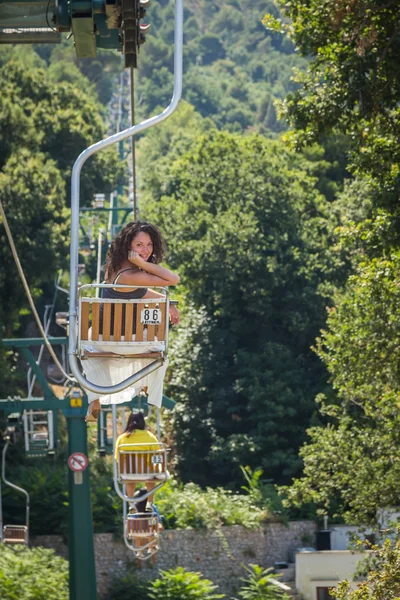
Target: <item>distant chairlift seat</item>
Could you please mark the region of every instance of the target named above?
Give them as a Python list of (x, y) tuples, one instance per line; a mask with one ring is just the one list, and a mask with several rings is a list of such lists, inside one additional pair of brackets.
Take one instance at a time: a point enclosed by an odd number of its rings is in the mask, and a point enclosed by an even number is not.
[(29, 457), (43, 457), (49, 454), (54, 454), (54, 416), (52, 411), (45, 411), (34, 409), (25, 410), (22, 416), (24, 428), (25, 450)]
[(23, 544), (28, 545), (28, 527), (21, 525), (4, 525), (3, 530), (3, 543), (14, 545), (19, 544)]
[(156, 513), (149, 511), (150, 512), (129, 514), (128, 513), (125, 524), (125, 539), (128, 546), (139, 560), (146, 560), (158, 552), (159, 548), (159, 520)]

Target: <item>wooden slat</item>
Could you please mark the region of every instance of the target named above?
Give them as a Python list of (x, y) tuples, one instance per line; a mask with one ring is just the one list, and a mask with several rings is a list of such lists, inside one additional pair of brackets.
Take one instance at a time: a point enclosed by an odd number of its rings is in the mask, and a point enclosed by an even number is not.
[(114, 309), (114, 316), (113, 329), (114, 341), (120, 341), (121, 339), (122, 325), (122, 309), (123, 305), (120, 303), (116, 303)]
[(81, 340), (86, 341), (90, 338), (88, 337), (89, 325), (89, 303), (87, 302), (82, 302), (81, 307), (81, 329), (80, 327), (81, 335)]
[(156, 333), (158, 341), (163, 341), (165, 340), (166, 328), (167, 319), (166, 318), (166, 302), (160, 303), (161, 320), (161, 324), (156, 327)]
[(97, 341), (99, 340), (99, 335), (100, 313), (100, 304), (98, 303), (93, 303), (92, 306), (92, 340)]
[(103, 341), (109, 341), (110, 339), (111, 317), (111, 303), (104, 303), (103, 306)]
[(147, 341), (154, 341), (155, 331), (155, 325), (148, 325), (147, 328)]
[(145, 308), (145, 304), (143, 303), (138, 303), (137, 305), (136, 326), (136, 341), (143, 341), (143, 334), (144, 328), (143, 323), (140, 323), (140, 321), (141, 311)]
[(125, 330), (124, 335), (125, 341), (132, 341), (133, 329), (133, 313), (134, 305), (130, 303), (126, 303), (125, 325)]

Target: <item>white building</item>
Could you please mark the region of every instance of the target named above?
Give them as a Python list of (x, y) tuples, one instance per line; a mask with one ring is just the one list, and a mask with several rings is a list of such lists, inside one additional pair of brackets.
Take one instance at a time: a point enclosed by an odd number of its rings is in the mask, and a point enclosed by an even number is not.
[(296, 554), (296, 587), (298, 591), (302, 596), (304, 600), (333, 600), (329, 593), (330, 589), (336, 587), (339, 582), (346, 579), (350, 581), (352, 589), (355, 589), (359, 583), (353, 579), (358, 563), (366, 557), (366, 553), (357, 552), (353, 553), (347, 550), (330, 550), (326, 551), (306, 552), (300, 552)]

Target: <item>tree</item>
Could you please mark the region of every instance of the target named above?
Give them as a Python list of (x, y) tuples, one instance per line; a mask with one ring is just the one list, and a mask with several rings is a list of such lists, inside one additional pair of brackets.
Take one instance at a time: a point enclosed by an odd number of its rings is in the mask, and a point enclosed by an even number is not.
[(309, 349), (325, 319), (325, 305), (329, 297), (319, 286), (341, 266), (339, 258), (328, 251), (327, 202), (317, 190), (315, 177), (307, 175), (307, 170), (317, 173), (317, 165), (287, 151), (283, 146), (252, 135), (243, 139), (233, 135), (211, 132), (195, 142), (190, 150), (163, 170), (162, 181), (153, 181), (151, 195), (146, 195), (148, 217), (157, 221), (169, 239), (169, 262), (180, 271), (187, 309), (182, 328), (174, 347), (170, 384), (170, 395), (180, 400), (176, 414), (176, 438), (179, 454), (179, 471), (184, 480), (192, 479), (204, 485), (212, 483), (236, 485), (240, 464), (263, 468), (266, 477), (285, 481), (300, 468), (297, 452), (315, 407), (313, 397), (326, 376)]
[(304, 475), (286, 491), (291, 502), (297, 505), (312, 501), (330, 513), (342, 516), (349, 522), (363, 524), (376, 523), (378, 509), (397, 505), (400, 500), (398, 487), (399, 467), (397, 448), (400, 440), (400, 425), (398, 415), (398, 400), (400, 392), (399, 351), (400, 332), (398, 321), (400, 302), (398, 275), (400, 264), (400, 254), (398, 250), (385, 258), (375, 258), (360, 265), (357, 275), (351, 276), (346, 290), (336, 298), (336, 307), (330, 310), (326, 329), (317, 342), (317, 352), (329, 370), (339, 400), (322, 399), (322, 411), (332, 422), (326, 427), (316, 427), (308, 431), (311, 439), (300, 451), (304, 462)]
[[(250, 4), (242, 4), (229, 0), (223, 3), (189, 2), (185, 7), (184, 23), (186, 43), (184, 49), (184, 77), (183, 86), (185, 97), (202, 116), (211, 118), (218, 127), (235, 131), (263, 128), (270, 136), (272, 132), (279, 132), (287, 127), (284, 122), (277, 123), (272, 113), (263, 124), (258, 117), (258, 106), (266, 95), (276, 100), (294, 87), (290, 77), (292, 65), (300, 67), (306, 62), (294, 52), (294, 47), (287, 39), (282, 41), (280, 36), (265, 30), (261, 23), (261, 16), (265, 10), (272, 10), (275, 15), (279, 14), (272, 0), (265, 1), (257, 0)], [(138, 115), (145, 118), (170, 101), (172, 87), (173, 53), (174, 32), (173, 27), (173, 2), (166, 1), (152, 6), (147, 14), (152, 25), (151, 34), (140, 52), (137, 82)], [(255, 59), (268, 52), (268, 64), (274, 72), (274, 77), (263, 77), (250, 65)]]
[(349, 136), (352, 152), (350, 158), (353, 172), (370, 176), (390, 194), (392, 202), (397, 202), (400, 179), (400, 155), (397, 141), (400, 133), (400, 115), (398, 104), (400, 93), (399, 72), (400, 44), (398, 18), (399, 3), (395, 1), (384, 3), (367, 0), (352, 3), (345, 0), (330, 0), (323, 2), (316, 0), (279, 0), (285, 18), (291, 19), (289, 25), (271, 15), (264, 17), (264, 23), (268, 29), (287, 33), (301, 53), (311, 58), (306, 73), (298, 73), (297, 80), (301, 87), (290, 93), (282, 104), (281, 113), (295, 129), (295, 140), (298, 147), (320, 140), (320, 136), (332, 131), (340, 131)]
[[(0, 109), (4, 115), (1, 121), (0, 167), (3, 167), (10, 154), (22, 147), (43, 152), (55, 161), (63, 176), (69, 180), (74, 162), (81, 151), (93, 143), (102, 139), (104, 131), (101, 108), (97, 101), (73, 84), (65, 82), (56, 83), (47, 78), (45, 70), (36, 68), (28, 71), (20, 60), (13, 58), (0, 69), (2, 88), (0, 100)], [(94, 192), (100, 189), (105, 192), (112, 191), (114, 183), (120, 172), (115, 148), (110, 151), (96, 155), (82, 171), (82, 196), (91, 198)]]

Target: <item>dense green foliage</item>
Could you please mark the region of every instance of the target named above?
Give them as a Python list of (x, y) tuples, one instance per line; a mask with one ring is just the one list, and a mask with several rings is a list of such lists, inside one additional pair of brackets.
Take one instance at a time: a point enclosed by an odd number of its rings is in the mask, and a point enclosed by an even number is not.
[(366, 523), (376, 522), (378, 508), (397, 505), (399, 501), (397, 452), (399, 436), (399, 380), (397, 351), (399, 336), (397, 324), (399, 308), (398, 284), (399, 244), (398, 184), (399, 158), (397, 154), (398, 122), (398, 57), (400, 48), (397, 33), (398, 2), (383, 4), (368, 0), (354, 3), (330, 1), (324, 2), (294, 0), (279, 4), (292, 22), (283, 24), (272, 15), (265, 16), (264, 24), (273, 31), (285, 31), (300, 50), (310, 58), (307, 73), (298, 77), (299, 89), (288, 95), (282, 106), (282, 112), (294, 127), (293, 138), (298, 148), (324, 138), (333, 132), (345, 134), (350, 148), (349, 167), (359, 178), (346, 186), (334, 207), (340, 217), (339, 244), (354, 272), (343, 291), (336, 294), (334, 307), (329, 312), (327, 327), (317, 342), (316, 351), (328, 369), (336, 396), (329, 394), (319, 396), (321, 415), (329, 424), (309, 429), (310, 441), (301, 450), (305, 475), (284, 491), (291, 503), (300, 506), (306, 501), (315, 502), (325, 512), (343, 517), (349, 522)]
[(263, 21), (273, 31), (284, 31), (304, 55), (312, 56), (306, 73), (300, 73), (297, 79), (302, 87), (288, 95), (281, 110), (294, 127), (297, 142), (301, 145), (316, 140), (333, 129), (339, 130), (348, 135), (352, 148), (351, 163), (356, 172), (371, 177), (393, 194), (393, 201), (397, 199), (400, 181), (399, 177), (400, 159), (398, 143), (400, 123), (400, 114), (398, 104), (400, 94), (399, 71), (400, 43), (398, 33), (398, 21), (399, 1), (393, 1), (385, 3), (368, 0), (349, 2), (345, 0), (310, 1), (298, 0), (278, 0), (284, 14), (292, 21), (285, 26), (269, 14)]
[(244, 137), (211, 131), (194, 140), (190, 148), (177, 158), (172, 150), (169, 161), (156, 161), (145, 189), (146, 215), (160, 224), (169, 239), (169, 264), (180, 272), (185, 305), (183, 323), (173, 347), (169, 394), (180, 401), (176, 411), (175, 424), (179, 473), (186, 480), (193, 480), (203, 485), (237, 484), (238, 465), (262, 466), (265, 477), (284, 482), (300, 468), (297, 452), (315, 408), (314, 396), (324, 385), (325, 373), (309, 349), (325, 320), (325, 308), (330, 296), (329, 286), (341, 277), (341, 254), (330, 250), (329, 204), (317, 188), (317, 176), (325, 175), (330, 165), (316, 154), (311, 161), (293, 154), (280, 145), (255, 135)]
[[(256, 128), (269, 135), (282, 130), (285, 126), (283, 122), (278, 122), (273, 102), (295, 88), (291, 78), (291, 70), (293, 66), (301, 67), (306, 61), (295, 54), (291, 43), (277, 35), (266, 31), (261, 22), (264, 13), (268, 9), (278, 14), (273, 2), (258, 0), (252, 3), (217, 0), (213, 3), (190, 0), (185, 5), (184, 35), (185, 33), (183, 96), (202, 116), (212, 118), (217, 126), (232, 131), (239, 131)], [(140, 114), (147, 116), (160, 106), (164, 106), (169, 102), (172, 90), (173, 45), (173, 2), (165, 1), (155, 3), (148, 9), (146, 19), (151, 25), (151, 31), (140, 53), (137, 88), (140, 101)]]
[(20, 548), (16, 550), (1, 543), (0, 548), (0, 597), (4, 600), (65, 600), (69, 599), (68, 582), (68, 565), (67, 561), (55, 555), (53, 551), (41, 548)]
[(377, 258), (362, 264), (357, 274), (350, 278), (345, 292), (337, 299), (336, 306), (329, 314), (328, 327), (318, 342), (317, 351), (327, 366), (341, 401), (340, 405), (328, 403), (322, 399), (323, 410), (335, 420), (328, 428), (317, 427), (310, 430), (311, 442), (301, 451), (305, 464), (304, 477), (296, 482), (288, 493), (294, 502), (313, 501), (322, 505), (325, 511), (341, 514), (352, 522), (364, 523), (375, 521), (377, 508), (385, 506), (396, 506), (400, 500), (398, 482), (400, 465), (397, 450), (400, 438), (398, 397), (400, 392), (399, 361), (399, 346), (400, 332), (398, 322), (400, 299), (398, 279), (400, 258), (398, 250), (387, 258)]
[(203, 528), (214, 529), (224, 525), (241, 525), (247, 528), (256, 528), (266, 522), (277, 518), (267, 508), (262, 506), (265, 502), (258, 502), (254, 495), (236, 494), (222, 488), (207, 488), (203, 491), (197, 484), (189, 483), (184, 486), (169, 482), (157, 495), (157, 506), (163, 517), (163, 521), (165, 529), (174, 528)]
[[(2, 83), (0, 102), (0, 198), (4, 206), (26, 276), (36, 300), (48, 283), (52, 294), (51, 283), (58, 268), (65, 267), (68, 248), (69, 213), (67, 209), (68, 201), (69, 180), (73, 163), (80, 151), (103, 136), (102, 109), (89, 89), (85, 91), (79, 80), (57, 83), (51, 77), (36, 52), (2, 47), (0, 54), (0, 75)], [(21, 317), (27, 304), (2, 223), (0, 229), (0, 240), (3, 251), (0, 278), (0, 337), (10, 337), (21, 324)], [(83, 171), (82, 192), (84, 197), (91, 197), (94, 192), (112, 190), (116, 176), (121, 172), (113, 150), (91, 160)], [(10, 373), (6, 372), (0, 379), (0, 395), (9, 394)]]

